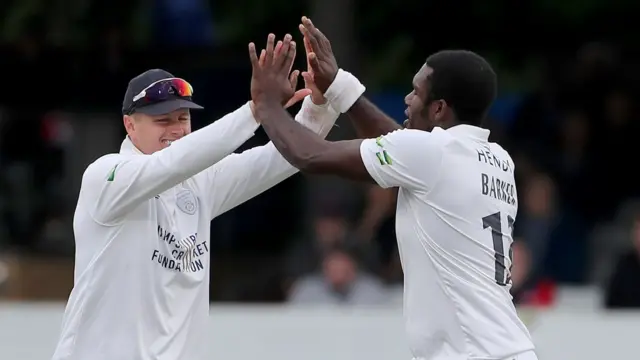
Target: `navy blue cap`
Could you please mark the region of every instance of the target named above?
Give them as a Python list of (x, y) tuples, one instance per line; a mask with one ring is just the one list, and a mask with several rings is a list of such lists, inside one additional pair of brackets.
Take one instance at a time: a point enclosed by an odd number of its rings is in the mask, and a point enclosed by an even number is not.
[(133, 112), (138, 112), (154, 116), (167, 114), (173, 111), (184, 108), (191, 109), (203, 109), (203, 107), (189, 100), (177, 97), (157, 103), (141, 106), (133, 107), (134, 103), (133, 98), (150, 85), (157, 81), (169, 78), (174, 78), (173, 74), (161, 69), (151, 69), (131, 79), (128, 85), (123, 102), (122, 111), (123, 114), (129, 114)]

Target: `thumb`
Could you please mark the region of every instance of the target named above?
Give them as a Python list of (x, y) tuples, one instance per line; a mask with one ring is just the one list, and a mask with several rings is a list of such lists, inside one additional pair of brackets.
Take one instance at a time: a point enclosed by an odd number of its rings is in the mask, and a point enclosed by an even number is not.
[(311, 90), (307, 89), (302, 89), (297, 91), (296, 91), (292, 97), (287, 102), (284, 106), (284, 108), (287, 108), (295, 104), (303, 99), (307, 96), (311, 94)]
[(314, 78), (312, 74), (308, 72), (303, 72), (302, 74), (305, 86), (305, 88), (309, 89), (314, 93), (322, 94), (322, 93), (318, 88), (315, 82)]
[(319, 105), (326, 103), (326, 99), (325, 99), (322, 91), (316, 85), (314, 80), (313, 75), (308, 72), (303, 72), (302, 75), (305, 83), (305, 87), (311, 91), (311, 98), (314, 104)]
[(308, 61), (314, 72), (318, 73), (320, 69), (320, 65), (316, 54), (314, 52), (310, 52), (308, 55)]
[(301, 76), (302, 75), (305, 85), (306, 88), (310, 88), (314, 86), (315, 86), (314, 80), (312, 75), (308, 72), (302, 72)]

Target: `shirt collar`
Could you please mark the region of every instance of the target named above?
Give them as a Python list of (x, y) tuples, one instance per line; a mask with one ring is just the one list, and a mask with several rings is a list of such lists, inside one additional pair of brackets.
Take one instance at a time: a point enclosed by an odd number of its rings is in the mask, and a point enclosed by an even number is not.
[(143, 153), (138, 149), (136, 147), (132, 142), (129, 137), (130, 136), (126, 136), (121, 145), (120, 152), (120, 154), (135, 155), (142, 155)]
[(465, 124), (461, 124), (452, 127), (446, 130), (446, 131), (456, 137), (465, 137), (477, 139), (483, 141), (488, 141), (490, 130), (479, 127)]

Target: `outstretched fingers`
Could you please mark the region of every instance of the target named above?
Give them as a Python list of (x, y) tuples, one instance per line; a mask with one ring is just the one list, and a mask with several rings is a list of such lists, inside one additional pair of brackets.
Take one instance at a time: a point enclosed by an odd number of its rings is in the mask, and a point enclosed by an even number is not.
[(297, 44), (293, 41), (291, 41), (289, 47), (289, 51), (287, 52), (285, 60), (283, 65), (281, 69), (287, 75), (289, 75), (293, 67), (294, 61), (295, 63), (296, 50)]
[(305, 39), (307, 39), (313, 51), (320, 51), (320, 46), (319, 39), (315, 33), (313, 32), (311, 28), (315, 29), (309, 19), (303, 16), (301, 25), (299, 25), (300, 30), (303, 35)]
[(294, 70), (291, 74), (289, 79), (291, 86), (292, 89), (296, 89), (297, 87), (298, 80), (300, 73), (300, 71), (298, 70)]
[(267, 40), (266, 53), (265, 64), (269, 64), (273, 63), (274, 59), (274, 52), (275, 36), (273, 33), (269, 34)]
[(248, 46), (250, 60), (252, 67), (253, 71), (255, 71), (260, 68), (260, 61), (257, 56), (256, 51), (255, 45), (252, 41)]
[(290, 50), (292, 36), (288, 34), (286, 34), (283, 40), (279, 50), (274, 60), (274, 65), (276, 70), (280, 70), (286, 63), (288, 54)]
[(308, 37), (315, 52), (323, 51), (327, 53), (331, 52), (331, 47), (330, 42), (326, 36), (316, 27), (311, 20), (305, 16), (306, 17), (302, 17), (302, 24), (300, 25), (300, 29), (306, 37)]

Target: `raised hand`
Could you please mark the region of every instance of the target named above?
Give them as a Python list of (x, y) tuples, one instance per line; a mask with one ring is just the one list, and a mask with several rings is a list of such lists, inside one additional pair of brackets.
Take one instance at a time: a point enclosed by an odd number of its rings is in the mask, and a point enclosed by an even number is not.
[[(330, 41), (320, 30), (315, 27), (310, 19), (306, 17), (302, 17), (302, 24), (299, 25), (299, 28), (304, 37), (305, 47), (307, 54), (307, 60), (312, 72), (311, 77), (319, 90), (324, 94), (335, 78), (338, 72), (338, 64), (331, 48)], [(303, 74), (306, 80), (307, 75)]]
[(312, 92), (308, 89), (303, 89), (296, 92), (295, 90), (299, 74), (299, 71), (291, 72), (296, 52), (296, 44), (292, 40), (291, 35), (287, 34), (282, 41), (275, 45), (275, 34), (269, 34), (267, 41), (266, 50), (262, 51), (258, 59), (254, 42), (249, 44), (249, 52), (252, 68), (251, 95), (254, 103), (267, 102), (275, 102), (286, 107), (290, 106), (299, 101)]
[(305, 88), (311, 90), (311, 98), (313, 103), (317, 105), (325, 104), (327, 100), (324, 96), (324, 92), (319, 89), (315, 83), (314, 76), (314, 72), (312, 67), (309, 61), (309, 56), (313, 51), (313, 50), (308, 37), (304, 37), (303, 41), (306, 53), (307, 71), (303, 71), (301, 74), (303, 78), (305, 84)]

